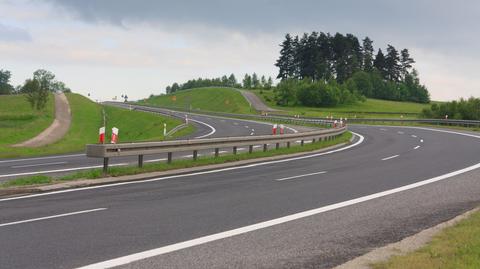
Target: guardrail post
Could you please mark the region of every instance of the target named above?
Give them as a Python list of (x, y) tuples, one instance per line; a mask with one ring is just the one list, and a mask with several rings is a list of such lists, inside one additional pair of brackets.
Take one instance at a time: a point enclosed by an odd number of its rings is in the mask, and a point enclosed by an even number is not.
[(216, 158), (219, 157), (219, 148), (215, 148), (215, 153), (214, 153)]
[(288, 141), (287, 144), (287, 148), (290, 148), (290, 141)]
[(198, 152), (199, 151), (195, 150), (193, 152), (193, 160), (196, 161), (198, 156)]
[(268, 145), (267, 144), (263, 144), (263, 151), (266, 152), (268, 147)]
[(143, 166), (143, 155), (139, 155), (138, 158), (138, 167), (142, 168)]
[(280, 143), (276, 143), (276, 149), (278, 150), (280, 146)]
[(169, 165), (172, 161), (172, 154), (173, 156), (172, 152), (168, 152), (167, 155), (167, 162)]
[(105, 176), (108, 172), (108, 167), (109, 159), (108, 157), (104, 157), (103, 164), (103, 173)]
[(252, 153), (253, 151), (253, 145), (249, 145), (249, 153)]
[(312, 144), (316, 142), (316, 139), (314, 137), (312, 140)]
[(301, 146), (304, 146), (304, 140), (302, 138), (301, 142)]
[(237, 148), (235, 145), (233, 148), (233, 154), (236, 155), (237, 153)]

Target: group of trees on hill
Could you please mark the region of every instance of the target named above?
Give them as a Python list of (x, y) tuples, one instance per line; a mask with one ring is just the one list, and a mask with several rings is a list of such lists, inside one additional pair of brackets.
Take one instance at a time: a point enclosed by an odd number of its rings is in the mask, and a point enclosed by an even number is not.
[(357, 90), (361, 94), (367, 97), (394, 100), (428, 103), (430, 99), (426, 87), (420, 84), (418, 73), (413, 68), (414, 60), (410, 55), (408, 49), (404, 49), (399, 52), (394, 46), (390, 45), (386, 48), (386, 55), (380, 48), (375, 55), (372, 41), (369, 37), (365, 37), (361, 44), (358, 38), (350, 33), (345, 35), (338, 33), (332, 36), (328, 33), (319, 32), (313, 32), (309, 34), (305, 33), (302, 37), (287, 35), (281, 45), (280, 56), (275, 65), (279, 68), (278, 79), (285, 80), (291, 79), (298, 80), (309, 80), (313, 82), (322, 81), (328, 84), (334, 79), (339, 85), (356, 83), (355, 87), (351, 85), (346, 88)]
[(245, 74), (242, 83), (238, 82), (234, 74), (230, 74), (229, 76), (225, 75), (221, 77), (210, 79), (205, 79), (201, 78), (189, 80), (182, 84), (176, 82), (166, 87), (166, 93), (168, 94), (183, 90), (195, 88), (206, 87), (230, 87), (235, 88), (258, 89), (270, 89), (273, 85), (273, 81), (271, 77), (267, 79), (263, 74), (260, 78), (256, 73), (251, 74)]
[(463, 99), (463, 98), (458, 101), (453, 101), (440, 104), (432, 104), (430, 108), (422, 110), (422, 116), (426, 118), (435, 118), (442, 119), (448, 117), (448, 119), (476, 120), (480, 120), (480, 98), (472, 97), (468, 99)]
[(55, 79), (55, 75), (51, 72), (43, 69), (36, 70), (33, 74), (32, 78), (28, 79), (21, 85), (14, 87), (10, 84), (11, 75), (11, 71), (0, 69), (0, 95), (15, 94), (25, 94), (27, 100), (33, 108), (40, 110), (44, 108), (50, 92), (56, 92), (60, 91), (65, 92), (71, 92), (71, 90), (62, 82)]

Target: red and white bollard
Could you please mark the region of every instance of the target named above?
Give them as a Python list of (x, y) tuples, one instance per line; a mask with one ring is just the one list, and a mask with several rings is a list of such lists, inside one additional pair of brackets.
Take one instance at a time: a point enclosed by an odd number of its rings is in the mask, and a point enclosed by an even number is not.
[(276, 135), (277, 129), (277, 124), (274, 124), (272, 128), (272, 135)]
[(335, 128), (337, 128), (337, 120), (335, 120), (333, 126)]
[(116, 144), (118, 141), (118, 135), (119, 129), (115, 127), (113, 127), (112, 130), (111, 142), (112, 144)]
[(99, 130), (99, 143), (104, 144), (105, 142), (105, 127), (101, 127)]
[(284, 126), (282, 123), (280, 126), (280, 134), (283, 135), (284, 133)]

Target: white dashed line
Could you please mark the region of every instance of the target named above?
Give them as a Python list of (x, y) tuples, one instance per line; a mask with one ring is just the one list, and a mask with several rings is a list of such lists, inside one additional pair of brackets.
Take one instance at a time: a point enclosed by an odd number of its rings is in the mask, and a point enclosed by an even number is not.
[(410, 135), (414, 138), (417, 138), (417, 136), (415, 135)]
[(326, 171), (320, 171), (322, 172), (318, 172), (306, 174), (294, 176), (284, 178), (276, 179), (274, 180), (278, 181), (282, 181), (286, 180), (299, 178), (311, 176), (315, 175), (322, 174), (326, 173)]
[(399, 155), (396, 155), (392, 156), (381, 159), (383, 161), (389, 160), (394, 158), (399, 157)]
[(416, 149), (420, 148), (420, 146), (418, 145), (415, 147), (413, 148)]

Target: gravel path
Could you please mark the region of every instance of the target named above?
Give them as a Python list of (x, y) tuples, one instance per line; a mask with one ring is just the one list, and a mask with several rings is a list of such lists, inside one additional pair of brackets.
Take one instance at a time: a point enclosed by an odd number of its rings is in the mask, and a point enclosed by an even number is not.
[(251, 92), (246, 90), (239, 90), (241, 93), (247, 100), (255, 110), (259, 111), (270, 112), (278, 111), (280, 110), (273, 109), (264, 104), (263, 102), (258, 96)]
[(64, 93), (58, 93), (54, 95), (55, 97), (55, 119), (51, 125), (46, 129), (35, 137), (28, 140), (18, 144), (12, 146), (14, 147), (39, 147), (54, 143), (64, 137), (68, 131), (71, 123), (71, 113), (69, 104), (67, 99)]

